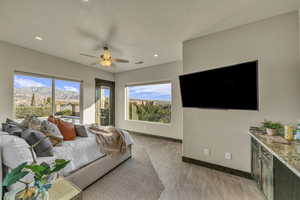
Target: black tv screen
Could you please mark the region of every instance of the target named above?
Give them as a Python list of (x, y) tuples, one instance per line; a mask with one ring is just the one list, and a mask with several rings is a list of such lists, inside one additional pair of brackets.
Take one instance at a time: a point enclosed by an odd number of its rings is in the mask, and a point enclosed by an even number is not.
[(209, 108), (214, 109), (230, 109), (253, 110), (258, 110), (258, 61), (243, 63), (231, 66), (214, 69), (180, 76), (180, 82), (182, 101), (183, 107)]

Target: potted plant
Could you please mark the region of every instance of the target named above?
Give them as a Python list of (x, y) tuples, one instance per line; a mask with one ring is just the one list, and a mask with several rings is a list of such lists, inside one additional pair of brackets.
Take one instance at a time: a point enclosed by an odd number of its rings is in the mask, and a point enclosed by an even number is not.
[(266, 131), (267, 135), (272, 136), (276, 135), (283, 129), (283, 125), (281, 123), (275, 122), (264, 120), (264, 122), (262, 122), (262, 129), (263, 127)]
[[(18, 200), (49, 200), (48, 190), (51, 188), (53, 180), (55, 179), (57, 172), (65, 168), (70, 161), (68, 161), (61, 159), (57, 159), (51, 164), (44, 163), (38, 164), (35, 163), (29, 164), (26, 162), (20, 165), (7, 174), (3, 181), (2, 186), (8, 187), (18, 182), (24, 183), (26, 188), (16, 193), (13, 199)], [(30, 173), (34, 175), (34, 181), (30, 183), (20, 180)]]

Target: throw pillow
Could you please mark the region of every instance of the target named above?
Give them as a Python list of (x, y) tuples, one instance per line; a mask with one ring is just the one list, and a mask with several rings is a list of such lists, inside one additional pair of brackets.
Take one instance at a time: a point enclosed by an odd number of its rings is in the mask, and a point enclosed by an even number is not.
[(36, 130), (28, 129), (22, 133), (22, 138), (24, 138), (27, 142), (29, 145), (33, 145), (37, 144), (34, 148), (34, 150), (37, 156), (40, 157), (46, 157), (53, 156), (53, 146), (49, 138), (48, 138), (41, 132)]
[(53, 117), (52, 115), (48, 117), (48, 121), (56, 125), (58, 125), (59, 121), (59, 119), (54, 117), (54, 115)]
[(41, 127), (41, 119), (40, 121), (37, 117), (29, 115), (27, 116), (26, 116), (24, 120), (20, 123), (22, 124), (20, 124), (23, 130), (28, 129), (38, 130), (39, 131)]
[(9, 134), (14, 135), (20, 137), (20, 136), (22, 132), (22, 130), (19, 123), (15, 121), (8, 118), (7, 117), (6, 123), (2, 123), (2, 131), (9, 133)]
[(32, 117), (30, 121), (29, 122), (28, 127), (29, 129), (38, 130), (38, 132), (41, 128), (41, 125), (42, 121), (36, 117)]
[(7, 117), (6, 121), (7, 124), (11, 124), (14, 125), (19, 126), (21, 125), (17, 122), (8, 118)]
[(62, 120), (59, 120), (58, 125), (59, 130), (60, 130), (62, 135), (63, 135), (64, 140), (74, 140), (76, 138), (76, 134), (74, 125), (71, 123), (66, 122)]
[(6, 123), (2, 123), (2, 129), (1, 130), (5, 132), (6, 129), (8, 124)]
[(80, 137), (88, 137), (88, 135), (86, 127), (83, 125), (75, 125), (75, 127), (76, 135)]
[(23, 131), (20, 127), (12, 124), (9, 124), (5, 123), (7, 124), (2, 124), (3, 130), (5, 132), (9, 133), (10, 135), (14, 135), (20, 137), (21, 137), (21, 135)]
[(48, 136), (54, 147), (62, 143), (63, 139), (63, 136), (60, 131), (58, 127), (54, 124), (48, 121), (44, 120), (41, 125), (41, 132), (42, 132), (47, 136)]

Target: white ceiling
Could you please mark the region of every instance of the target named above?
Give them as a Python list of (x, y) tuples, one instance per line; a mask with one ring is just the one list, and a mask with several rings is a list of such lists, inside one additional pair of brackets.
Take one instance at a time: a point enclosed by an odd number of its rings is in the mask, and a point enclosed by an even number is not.
[[(101, 51), (94, 51), (95, 47), (103, 45), (107, 41), (109, 45), (113, 47), (112, 52), (114, 57), (129, 59), (132, 63), (126, 64), (118, 64), (113, 68), (105, 70), (118, 72), (165, 63), (182, 59), (182, 42), (189, 39), (273, 16), (299, 9), (300, 5), (300, 0), (90, 0), (86, 3), (82, 0), (0, 0), (0, 39), (18, 45), (87, 65), (95, 61), (94, 59), (80, 56), (80, 52), (96, 55)], [(133, 63), (141, 60), (145, 62), (141, 66)], [(35, 36), (40, 36), (45, 40), (39, 41), (34, 39)], [(156, 58), (152, 55), (160, 55)]]

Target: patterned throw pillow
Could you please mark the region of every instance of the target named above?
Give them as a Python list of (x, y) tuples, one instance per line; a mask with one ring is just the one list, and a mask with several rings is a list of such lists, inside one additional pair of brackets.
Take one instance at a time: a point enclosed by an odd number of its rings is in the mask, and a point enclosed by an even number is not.
[(34, 116), (29, 115), (27, 116), (26, 116), (24, 120), (20, 123), (22, 124), (20, 124), (23, 130), (30, 129), (37, 130), (39, 131), (41, 127), (41, 123), (42, 121), (38, 119), (38, 118)]
[(63, 136), (60, 131), (58, 127), (54, 124), (48, 121), (44, 120), (41, 125), (41, 132), (42, 132), (47, 136), (49, 136), (49, 138), (53, 145), (54, 146), (60, 145), (63, 141)]
[(22, 133), (22, 138), (25, 139), (28, 144), (32, 146), (32, 145), (36, 145), (34, 148), (34, 150), (37, 156), (40, 157), (48, 157), (53, 156), (53, 146), (49, 138), (48, 138), (41, 132), (36, 130), (28, 129)]

